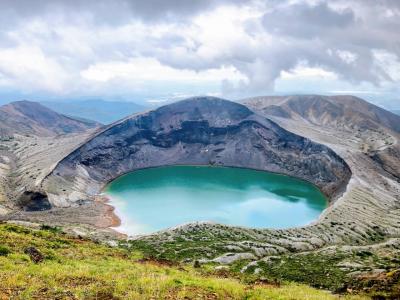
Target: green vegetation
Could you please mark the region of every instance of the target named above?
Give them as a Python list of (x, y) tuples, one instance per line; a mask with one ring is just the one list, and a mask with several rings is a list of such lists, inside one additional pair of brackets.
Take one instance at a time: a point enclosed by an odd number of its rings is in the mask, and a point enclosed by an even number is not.
[[(400, 247), (394, 243), (393, 245), (383, 245), (370, 250), (357, 249), (356, 245), (351, 251), (348, 247), (339, 247), (323, 252), (298, 252), (294, 251), (283, 255), (271, 256), (256, 263), (244, 260), (237, 261), (228, 267), (228, 271), (245, 280), (257, 274), (258, 278), (265, 278), (273, 282), (296, 282), (306, 284), (315, 288), (326, 289), (338, 293), (349, 291), (363, 291), (379, 299), (400, 299)], [(173, 235), (166, 232), (162, 233), (162, 239), (151, 236), (145, 239), (130, 241), (121, 245), (133, 250), (139, 250), (145, 255), (154, 259), (165, 259), (171, 261), (189, 261), (194, 262), (198, 259), (203, 258), (213, 259), (228, 252), (232, 253), (236, 251), (254, 253), (252, 247), (262, 247), (262, 242), (254, 240), (244, 231), (225, 230), (221, 227), (213, 230), (204, 230), (182, 231), (178, 234)], [(384, 238), (379, 229), (375, 227), (375, 231), (367, 232), (370, 240), (376, 242), (383, 242)], [(202, 268), (214, 269), (217, 264), (210, 262), (202, 265)], [(240, 245), (240, 250), (228, 249), (226, 245)], [(282, 237), (281, 233), (277, 230), (272, 237)], [(263, 231), (254, 231), (261, 236)], [(398, 279), (398, 284), (393, 284)], [(336, 223), (331, 226), (340, 225)], [(393, 279), (392, 274), (396, 274)]]
[(3, 246), (0, 245), (0, 256), (7, 256), (10, 252), (10, 251), (7, 247)]
[[(187, 231), (181, 230), (178, 235), (170, 235), (168, 232), (160, 233), (161, 239), (157, 236), (150, 236), (145, 240), (133, 240), (126, 243), (121, 243), (121, 246), (130, 249), (137, 249), (144, 253), (145, 256), (174, 261), (180, 261), (190, 259), (194, 260), (206, 257), (211, 258), (216, 257), (227, 252), (227, 244), (246, 243), (250, 247), (258, 243), (252, 235), (231, 227), (228, 231), (226, 226), (216, 224), (213, 228), (205, 230), (199, 225), (195, 225), (193, 230)], [(263, 231), (255, 229), (255, 233), (262, 235)]]
[[(279, 283), (251, 275), (236, 275), (230, 272), (218, 272), (209, 265), (198, 268), (162, 260), (145, 259), (142, 253), (128, 248), (112, 247), (84, 239), (72, 238), (62, 233), (60, 229), (46, 226), (36, 230), (8, 224), (0, 224), (0, 242), (3, 255), (0, 255), (0, 299), (160, 299), (300, 299), (338, 299), (339, 296), (303, 285), (284, 281)], [(33, 247), (39, 251), (43, 257), (42, 262), (34, 263), (29, 255), (25, 253), (27, 248)], [(344, 299), (368, 299), (361, 296), (345, 296)]]
[[(344, 255), (327, 255), (307, 254), (305, 255), (287, 255), (275, 259), (271, 259), (268, 263), (264, 262), (259, 265), (263, 273), (269, 277), (276, 278), (282, 280), (288, 280), (306, 283), (314, 287), (336, 290), (342, 289), (346, 280), (346, 273), (336, 265), (344, 258)], [(250, 267), (249, 271), (252, 271)]]

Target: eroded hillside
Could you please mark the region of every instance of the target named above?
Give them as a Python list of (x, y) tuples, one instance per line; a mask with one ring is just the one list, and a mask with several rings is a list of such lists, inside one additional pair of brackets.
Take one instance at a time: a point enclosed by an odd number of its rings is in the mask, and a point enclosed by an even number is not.
[[(26, 101), (19, 101), (0, 107), (0, 216), (22, 209), (29, 209), (29, 200), (26, 206), (24, 201), (18, 201), (26, 191), (34, 191), (40, 183), (56, 164), (61, 159), (82, 143), (101, 126), (95, 122), (84, 122), (67, 117), (54, 112), (34, 102)], [(49, 209), (48, 201), (37, 195), (38, 203), (33, 203), (32, 210)]]

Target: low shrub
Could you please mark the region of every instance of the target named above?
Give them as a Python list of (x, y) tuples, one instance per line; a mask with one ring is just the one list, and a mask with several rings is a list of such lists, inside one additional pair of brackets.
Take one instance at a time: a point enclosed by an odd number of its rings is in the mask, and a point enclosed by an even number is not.
[(12, 252), (7, 247), (0, 245), (0, 256), (6, 256)]

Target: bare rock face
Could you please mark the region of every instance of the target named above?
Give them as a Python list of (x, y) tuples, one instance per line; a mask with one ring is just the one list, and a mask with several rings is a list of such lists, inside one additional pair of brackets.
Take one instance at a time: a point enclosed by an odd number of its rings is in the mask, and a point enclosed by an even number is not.
[(61, 161), (44, 181), (42, 187), (46, 192), (53, 206), (68, 206), (75, 202), (90, 198), (86, 195), (96, 195), (106, 183), (123, 174), (137, 169), (167, 165), (182, 164), (209, 165), (241, 167), (277, 172), (297, 177), (314, 183), (328, 196), (336, 196), (347, 183), (351, 175), (350, 170), (344, 161), (329, 148), (287, 131), (268, 119), (256, 114), (243, 105), (212, 97), (193, 98), (162, 107), (154, 111), (132, 116), (112, 125), (96, 135)]

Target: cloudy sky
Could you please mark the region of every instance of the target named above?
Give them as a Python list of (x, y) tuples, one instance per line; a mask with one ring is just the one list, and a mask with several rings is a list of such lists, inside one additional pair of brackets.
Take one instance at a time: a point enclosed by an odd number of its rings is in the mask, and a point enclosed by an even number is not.
[(333, 0), (329, 1), (309, 0), (145, 0), (64, 0), (0, 0), (0, 98), (10, 100), (28, 98), (33, 100), (99, 98), (114, 100), (119, 99), (147, 103), (160, 103), (168, 99), (180, 99), (188, 96), (209, 94), (234, 99), (257, 95), (310, 93), (358, 95), (386, 108), (400, 108), (400, 0)]

